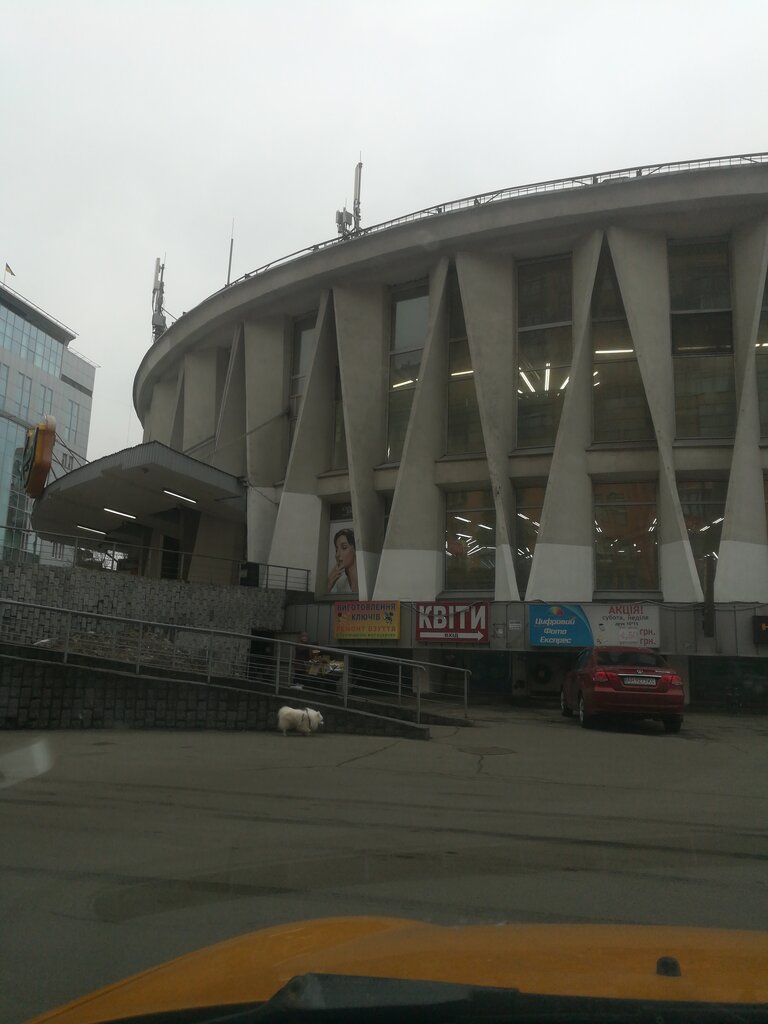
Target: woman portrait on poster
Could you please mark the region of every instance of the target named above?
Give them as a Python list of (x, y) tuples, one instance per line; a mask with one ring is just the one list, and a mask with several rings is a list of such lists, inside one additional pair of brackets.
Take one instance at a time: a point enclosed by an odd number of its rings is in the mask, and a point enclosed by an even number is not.
[(355, 537), (352, 529), (342, 528), (334, 535), (335, 563), (330, 572), (328, 580), (328, 592), (332, 594), (352, 594), (358, 592), (358, 578), (357, 574)]

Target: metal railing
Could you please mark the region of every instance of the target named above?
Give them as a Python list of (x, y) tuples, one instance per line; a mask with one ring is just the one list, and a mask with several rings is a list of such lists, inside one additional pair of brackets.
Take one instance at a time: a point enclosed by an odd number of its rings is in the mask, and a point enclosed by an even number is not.
[[(103, 667), (128, 666), (135, 674), (158, 672), (170, 678), (217, 684), (232, 682), (251, 688), (263, 686), (276, 694), (305, 703), (312, 697), (345, 707), (385, 714), (387, 709), (400, 708), (420, 723), (426, 710), (462, 712), (467, 718), (470, 670), (433, 663), (314, 645), (243, 633), (122, 617), (0, 598), (0, 643), (58, 653), (65, 664), (98, 657)], [(307, 660), (302, 655), (310, 650), (313, 656)]]
[(600, 185), (612, 181), (623, 181), (721, 167), (745, 166), (768, 163), (768, 152), (755, 153), (663, 163), (650, 164), (550, 180), (519, 186), (515, 186), (436, 204), (420, 210), (364, 228), (344, 236), (337, 236), (306, 247), (271, 261), (245, 274), (212, 294), (217, 294), (266, 271), (319, 251), (406, 224), (465, 209), (537, 194), (564, 191)]
[(47, 535), (44, 539), (34, 531), (0, 526), (0, 561), (13, 564), (28, 563), (67, 568), (82, 568), (103, 571), (125, 572), (146, 577), (228, 586), (240, 584), (242, 571), (249, 575), (249, 584), (261, 588), (307, 593), (310, 588), (310, 570), (300, 568), (247, 562), (190, 552), (174, 551), (107, 540), (87, 539), (77, 535)]

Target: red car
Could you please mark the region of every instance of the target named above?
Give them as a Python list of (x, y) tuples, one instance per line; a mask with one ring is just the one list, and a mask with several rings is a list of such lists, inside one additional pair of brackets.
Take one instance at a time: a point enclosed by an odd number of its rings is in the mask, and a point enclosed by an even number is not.
[(577, 711), (581, 727), (588, 727), (596, 715), (617, 715), (658, 720), (662, 722), (667, 733), (678, 733), (683, 722), (684, 693), (682, 680), (661, 655), (649, 649), (626, 647), (600, 647), (585, 650), (579, 656), (574, 668), (566, 675), (561, 692), (561, 713), (568, 718)]

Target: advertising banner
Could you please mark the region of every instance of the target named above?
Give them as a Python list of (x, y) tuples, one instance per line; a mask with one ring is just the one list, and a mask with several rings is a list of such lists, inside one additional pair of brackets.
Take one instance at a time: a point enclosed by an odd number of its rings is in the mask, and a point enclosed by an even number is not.
[(329, 569), (327, 592), (334, 595), (354, 594), (358, 593), (358, 583), (356, 557), (356, 544), (351, 504), (339, 503), (330, 506)]
[(362, 640), (366, 639), (387, 640), (398, 640), (400, 635), (400, 603), (396, 601), (346, 601), (334, 603), (333, 617), (334, 621), (334, 639), (339, 640)]
[(417, 618), (415, 636), (417, 641), (488, 643), (489, 602), (480, 601), (476, 602), (453, 600), (439, 603), (421, 603), (417, 605)]
[(566, 648), (600, 646), (626, 646), (656, 648), (660, 646), (659, 610), (657, 605), (631, 602), (625, 603), (618, 602), (613, 604), (571, 605), (560, 605), (532, 604), (529, 608), (529, 645), (556, 648)]

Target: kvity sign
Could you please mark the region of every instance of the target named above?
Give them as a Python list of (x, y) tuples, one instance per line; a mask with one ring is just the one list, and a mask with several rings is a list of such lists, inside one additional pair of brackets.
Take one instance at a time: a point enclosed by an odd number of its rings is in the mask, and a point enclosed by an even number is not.
[(479, 643), (488, 642), (489, 602), (446, 601), (441, 603), (417, 604), (416, 640), (427, 642), (468, 642)]

